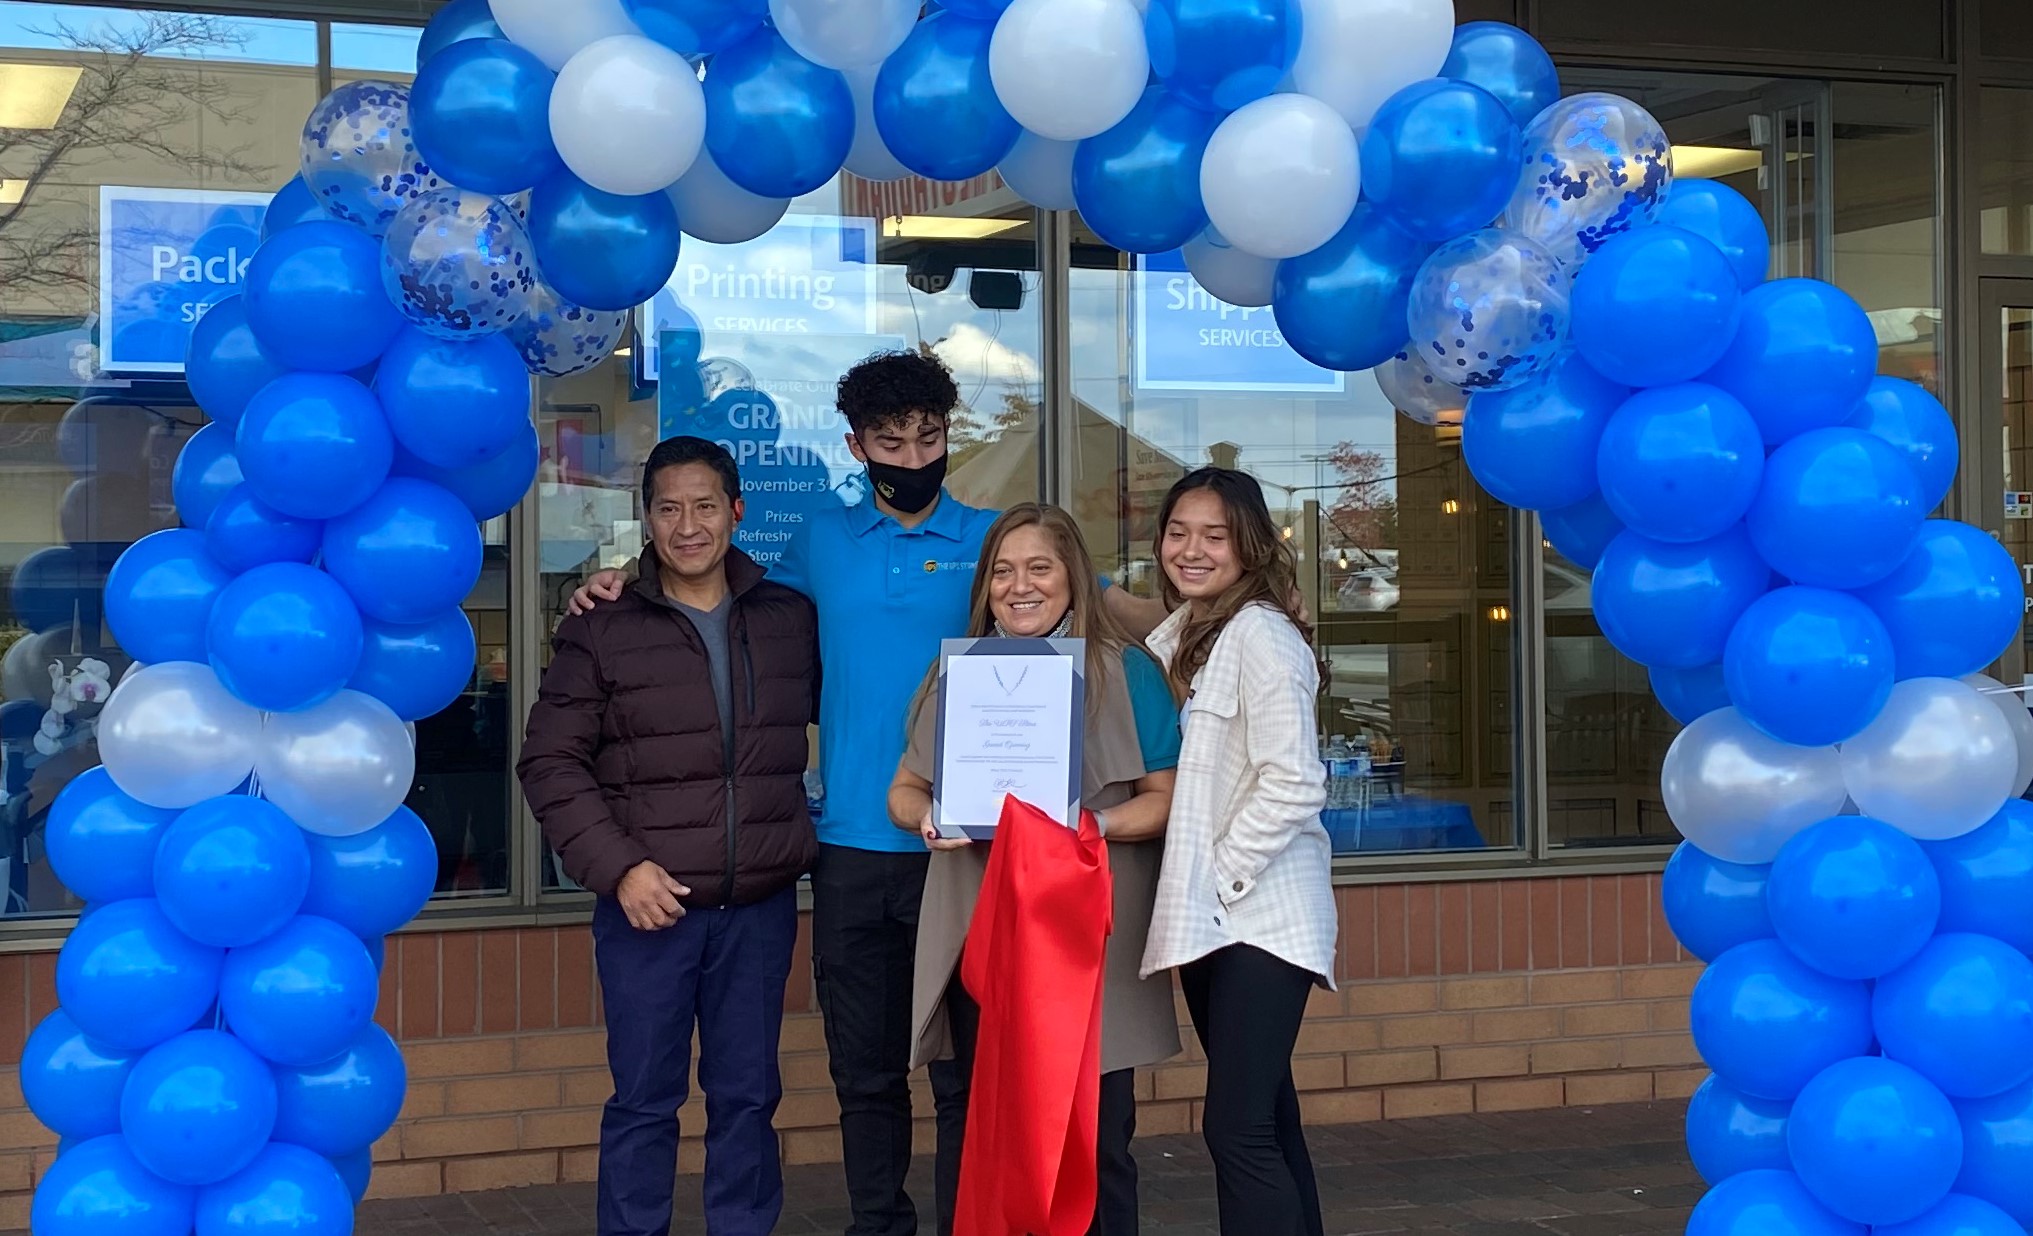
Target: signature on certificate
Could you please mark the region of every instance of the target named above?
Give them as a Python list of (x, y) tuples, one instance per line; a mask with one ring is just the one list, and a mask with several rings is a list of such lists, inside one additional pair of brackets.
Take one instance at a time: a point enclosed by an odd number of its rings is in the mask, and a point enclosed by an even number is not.
[(1002, 792), (1016, 791), (1025, 788), (1026, 783), (1024, 780), (1012, 777), (1001, 777), (995, 779), (993, 783), (993, 789)]

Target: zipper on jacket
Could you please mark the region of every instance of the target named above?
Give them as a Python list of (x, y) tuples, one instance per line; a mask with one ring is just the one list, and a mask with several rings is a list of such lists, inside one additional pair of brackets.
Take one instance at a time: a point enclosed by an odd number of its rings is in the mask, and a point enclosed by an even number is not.
[[(732, 906), (737, 871), (738, 835), (737, 791), (736, 787), (737, 725), (729, 726), (724, 738), (724, 782), (727, 805), (726, 824), (726, 854), (723, 908)], [(752, 661), (749, 656), (749, 638), (745, 623), (741, 621), (737, 597), (729, 615), (729, 637), (738, 626), (748, 688), (749, 718), (753, 718), (755, 711)], [(729, 715), (738, 722), (738, 700), (735, 696), (734, 670), (730, 638), (729, 661)]]

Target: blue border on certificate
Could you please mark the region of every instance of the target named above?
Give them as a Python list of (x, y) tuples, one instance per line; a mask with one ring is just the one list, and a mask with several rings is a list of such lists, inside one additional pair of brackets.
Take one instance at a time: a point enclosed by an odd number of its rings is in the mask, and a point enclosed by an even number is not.
[(1084, 639), (1057, 639), (991, 636), (987, 637), (941, 640), (937, 693), (938, 705), (932, 801), (934, 827), (945, 837), (963, 836), (978, 842), (992, 840), (996, 825), (949, 826), (945, 823), (938, 776), (944, 765), (947, 712), (947, 667), (955, 656), (984, 655), (1006, 656), (1021, 655), (1062, 656), (1071, 659), (1071, 698), (1069, 778), (1064, 804), (1034, 804), (1044, 808), (1064, 806), (1064, 818), (1069, 827), (1078, 828), (1084, 773), (1084, 735), (1086, 659)]

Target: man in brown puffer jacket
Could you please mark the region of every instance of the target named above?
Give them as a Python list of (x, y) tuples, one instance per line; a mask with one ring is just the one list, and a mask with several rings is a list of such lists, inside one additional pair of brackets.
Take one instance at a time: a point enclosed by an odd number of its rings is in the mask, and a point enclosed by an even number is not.
[(802, 594), (763, 579), (763, 569), (730, 542), (743, 511), (736, 465), (724, 447), (682, 436), (658, 444), (643, 469), (644, 506), (650, 530), (642, 575), (618, 601), (562, 622), (517, 765), (524, 792), (568, 875), (598, 895), (593, 926), (615, 1092), (603, 1115), (597, 1208), (599, 1236), (662, 1236), (670, 1230), (677, 1145), (695, 1023), (700, 1039), (700, 1080), (708, 1111), (705, 1219), (715, 1236), (759, 1236), (772, 1230), (782, 1208), (782, 1180), (772, 1119), (782, 1093), (776, 1053), (797, 922), (795, 885), (817, 854), (802, 781), (819, 682), (815, 608)]

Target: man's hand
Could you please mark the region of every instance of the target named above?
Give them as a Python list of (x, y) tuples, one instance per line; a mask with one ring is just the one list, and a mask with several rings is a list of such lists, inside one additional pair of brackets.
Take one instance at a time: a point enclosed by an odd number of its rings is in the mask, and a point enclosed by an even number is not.
[(617, 898), (631, 926), (640, 931), (662, 930), (675, 924), (685, 913), (678, 900), (692, 891), (681, 884), (655, 862), (644, 861), (633, 868), (622, 878), (617, 890)]
[(627, 578), (622, 572), (612, 569), (603, 569), (593, 574), (588, 581), (573, 593), (568, 605), (569, 612), (574, 615), (585, 613), (595, 607), (596, 601), (614, 602), (620, 598)]
[(934, 851), (950, 851), (963, 849), (972, 845), (973, 841), (966, 837), (946, 839), (940, 835), (932, 821), (931, 812), (928, 807), (919, 824), (919, 831), (928, 849)]

